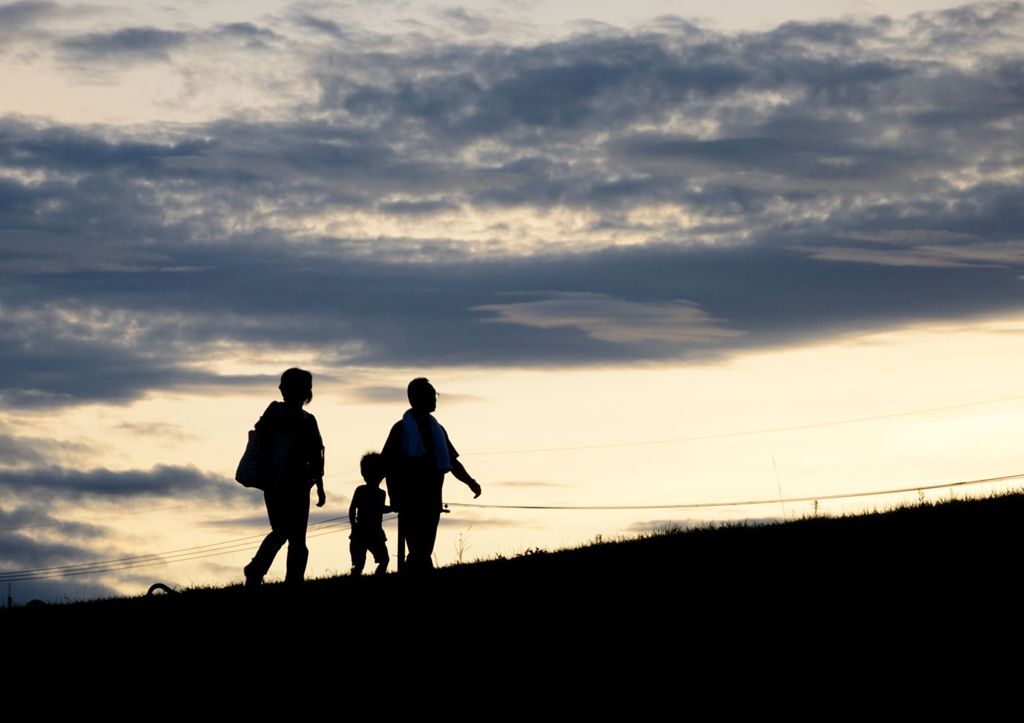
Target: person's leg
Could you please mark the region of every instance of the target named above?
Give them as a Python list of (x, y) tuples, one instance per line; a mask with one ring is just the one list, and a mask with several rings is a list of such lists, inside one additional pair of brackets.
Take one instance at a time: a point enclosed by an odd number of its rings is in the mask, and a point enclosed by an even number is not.
[(306, 546), (306, 535), (310, 504), (310, 490), (300, 488), (289, 495), (288, 549), (286, 575), (285, 581), (287, 585), (294, 586), (302, 583), (308, 558), (308, 550)]
[(432, 559), (441, 513), (439, 504), (438, 506), (429, 511), (424, 521), (423, 540), (424, 550), (426, 557), (426, 565), (428, 569), (433, 569), (433, 563)]
[(421, 512), (412, 508), (407, 504), (401, 512), (402, 518), (401, 523), (407, 549), (407, 555), (402, 571), (412, 573), (419, 571), (422, 567), (421, 552), (423, 548), (422, 537), (423, 520)]
[(362, 574), (365, 565), (367, 548), (357, 537), (353, 537), (350, 541), (350, 551), (352, 562), (352, 570), (351, 575), (358, 576)]
[(287, 540), (287, 517), (284, 504), (280, 494), (272, 490), (268, 490), (264, 492), (266, 506), (271, 527), (271, 531), (264, 539), (253, 558), (243, 571), (245, 575), (247, 587), (254, 587), (259, 585), (267, 573), (277, 553)]
[(380, 576), (385, 574), (389, 563), (389, 555), (383, 533), (382, 531), (380, 535), (369, 548), (373, 555), (374, 560), (377, 565), (375, 572), (375, 576)]
[(408, 558), (406, 565), (410, 572), (419, 572), (428, 571), (433, 569), (432, 556), (440, 514), (439, 508), (435, 509), (431, 506), (426, 509), (422, 508), (408, 511), (407, 520), (403, 521), (403, 526), (409, 551)]

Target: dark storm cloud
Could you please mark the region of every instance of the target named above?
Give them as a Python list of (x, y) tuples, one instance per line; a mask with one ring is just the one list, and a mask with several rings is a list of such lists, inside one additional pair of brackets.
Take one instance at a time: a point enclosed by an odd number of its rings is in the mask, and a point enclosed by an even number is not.
[[(415, 42), (381, 38), (379, 43), (310, 41), (302, 56), (321, 92), (317, 108), (297, 109), (293, 120), (228, 119), (195, 126), (153, 126), (145, 132), (3, 119), (0, 128), (0, 386), (6, 404), (25, 406), (133, 399), (151, 390), (277, 381), (209, 374), (202, 363), (224, 347), (314, 350), (320, 375), (354, 364), (383, 366), (562, 365), (692, 359), (908, 322), (1020, 310), (1022, 289), (1024, 56), (1008, 39), (1024, 27), (1023, 6), (1005, 2), (892, 20), (786, 24), (768, 32), (723, 34), (670, 18), (635, 33), (604, 28), (533, 46), (457, 43), (418, 33)], [(132, 28), (65, 40), (90, 58), (169, 53), (199, 38), (224, 37), (288, 44), (287, 35), (241, 24), (186, 31)], [(544, 226), (522, 241), (517, 218), (555, 223), (562, 213), (582, 218), (565, 242)], [(349, 32), (324, 16), (293, 14), (290, 22), (328, 37)], [(491, 229), (467, 242), (445, 236), (488, 221)], [(394, 402), (394, 390), (362, 389), (358, 398)], [(630, 247), (608, 248), (603, 239), (625, 233)], [(423, 231), (393, 233), (395, 223)]]

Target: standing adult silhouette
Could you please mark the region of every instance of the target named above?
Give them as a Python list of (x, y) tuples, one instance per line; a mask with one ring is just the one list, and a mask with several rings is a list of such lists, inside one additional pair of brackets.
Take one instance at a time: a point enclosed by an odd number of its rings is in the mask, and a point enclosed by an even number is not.
[(415, 378), (408, 384), (407, 395), (411, 407), (391, 429), (381, 453), (384, 459), (388, 491), (392, 508), (398, 511), (400, 529), (408, 546), (409, 554), (404, 569), (410, 572), (420, 572), (432, 569), (432, 557), (442, 506), (442, 490), (445, 474), (449, 471), (479, 498), (481, 487), (458, 460), (459, 454), (451, 443), (446, 431), (431, 414), (436, 410), (438, 394), (427, 378)]
[(267, 573), (278, 551), (287, 541), (286, 585), (294, 587), (302, 583), (308, 557), (305, 541), (310, 507), (310, 490), (315, 484), (318, 496), (317, 506), (322, 507), (327, 502), (323, 486), (324, 464), (324, 447), (315, 417), (302, 408), (312, 400), (312, 376), (310, 372), (293, 367), (282, 374), (279, 388), (284, 402), (272, 402), (254, 427), (259, 435), (261, 463), (268, 474), (264, 494), (271, 531), (264, 539), (253, 559), (244, 569), (246, 588), (258, 587)]

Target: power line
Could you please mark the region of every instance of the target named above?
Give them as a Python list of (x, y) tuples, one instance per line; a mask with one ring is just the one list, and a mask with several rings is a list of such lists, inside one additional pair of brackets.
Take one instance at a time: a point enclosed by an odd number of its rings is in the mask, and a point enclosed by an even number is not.
[[(251, 542), (266, 535), (259, 534), (251, 536), (170, 551), (87, 563), (31, 569), (0, 573), (0, 581), (23, 581), (103, 573), (194, 560), (251, 550)], [(448, 507), (490, 509), (545, 510), (637, 510), (714, 508), (776, 504), (780, 502), (802, 502), (869, 497), (1003, 482), (1024, 479), (1024, 473), (939, 484), (914, 486), (894, 489), (799, 497), (703, 503), (659, 505), (492, 505), (472, 503), (449, 503)], [(311, 523), (310, 527), (316, 528), (307, 538), (320, 537), (344, 529), (348, 524), (346, 517), (334, 517)]]
[[(90, 523), (157, 513), (172, 510), (190, 508), (210, 500), (208, 499), (199, 499), (194, 501), (154, 508), (146, 508), (110, 515), (80, 519), (0, 528), (0, 533), (11, 532), (32, 529), (45, 529), (64, 526), (70, 523)], [(250, 493), (252, 488), (241, 488), (229, 491), (225, 490), (220, 496), (226, 495), (232, 497)], [(348, 482), (357, 480), (344, 480), (341, 482)], [(219, 499), (215, 495), (214, 500)], [(262, 507), (262, 502), (258, 503)]]
[(772, 504), (854, 498), (924, 491), (1024, 479), (1024, 473), (1005, 476), (932, 485), (925, 485), (896, 489), (826, 495), (816, 495), (781, 499), (775, 498), (752, 500), (700, 503), (653, 505), (494, 505), (472, 503), (448, 503), (449, 507), (492, 509), (549, 510), (645, 510), (668, 509), (692, 509), (749, 506)]
[[(266, 532), (260, 534), (213, 543), (157, 553), (91, 562), (13, 571), (0, 574), (0, 581), (11, 581), (21, 579), (36, 579), (103, 572), (198, 559), (223, 554), (229, 554), (250, 549), (254, 540), (265, 538)], [(343, 529), (348, 526), (347, 517), (334, 517), (312, 523), (308, 527), (316, 529), (306, 537), (316, 537)]]
[[(51, 579), (90, 574), (97, 574), (123, 571), (132, 569), (190, 561), (244, 552), (248, 553), (252, 551), (252, 542), (242, 544), (237, 544), (210, 551), (202, 551), (185, 556), (179, 556), (174, 559), (156, 554), (148, 556), (140, 556), (139, 560), (126, 564), (103, 565), (95, 563), (44, 572), (28, 572), (15, 576), (4, 576), (1, 581), (19, 581)], [(332, 528), (324, 528), (312, 534), (307, 535), (307, 539), (323, 536), (344, 529), (345, 525), (339, 525)]]

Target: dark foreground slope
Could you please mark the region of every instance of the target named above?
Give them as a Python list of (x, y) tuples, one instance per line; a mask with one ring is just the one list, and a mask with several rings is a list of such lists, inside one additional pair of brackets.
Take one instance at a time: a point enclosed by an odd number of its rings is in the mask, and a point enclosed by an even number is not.
[(1024, 540), (1024, 495), (1014, 494), (987, 499), (949, 502), (852, 517), (810, 519), (763, 526), (734, 526), (658, 535), (550, 553), (536, 553), (442, 569), (428, 579), (342, 577), (308, 582), (299, 596), (271, 584), (253, 596), (240, 588), (200, 589), (161, 598), (132, 598), (44, 608), (1, 611), (0, 626), (7, 635), (61, 631), (90, 636), (105, 643), (157, 636), (166, 641), (250, 638), (271, 646), (302, 639), (338, 651), (415, 638), (439, 647), (472, 650), (502, 640), (506, 644), (552, 645), (552, 641), (587, 640), (595, 651), (603, 640), (638, 644), (648, 651), (660, 645), (732, 645), (789, 637), (876, 634), (971, 625), (997, 618), (1016, 626), (1020, 561)]

